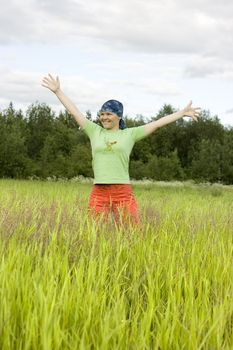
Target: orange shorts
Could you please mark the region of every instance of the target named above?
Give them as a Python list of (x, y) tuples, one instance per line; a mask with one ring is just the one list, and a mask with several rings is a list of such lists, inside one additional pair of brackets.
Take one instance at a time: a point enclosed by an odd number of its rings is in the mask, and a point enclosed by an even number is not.
[(92, 189), (89, 199), (88, 207), (89, 213), (90, 211), (96, 216), (103, 216), (105, 220), (108, 220), (109, 213), (113, 212), (115, 219), (118, 223), (128, 221), (128, 220), (133, 223), (139, 223), (139, 215), (138, 208), (132, 189), (131, 185), (127, 184), (95, 184)]

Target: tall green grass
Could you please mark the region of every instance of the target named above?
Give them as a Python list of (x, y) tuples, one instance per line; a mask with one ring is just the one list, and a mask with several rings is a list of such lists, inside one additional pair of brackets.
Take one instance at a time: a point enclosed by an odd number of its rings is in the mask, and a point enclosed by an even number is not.
[(233, 248), (233, 218), (232, 189), (209, 186), (183, 186), (135, 185), (134, 190), (142, 216), (142, 223), (139, 227), (129, 226), (116, 226), (112, 219), (106, 224), (96, 223), (86, 215), (87, 198), (91, 187), (87, 184), (37, 182), (0, 180), (0, 231), (1, 239), (0, 252), (1, 256), (0, 273), (0, 349), (84, 349), (170, 349), (233, 349), (233, 270), (232, 266)]

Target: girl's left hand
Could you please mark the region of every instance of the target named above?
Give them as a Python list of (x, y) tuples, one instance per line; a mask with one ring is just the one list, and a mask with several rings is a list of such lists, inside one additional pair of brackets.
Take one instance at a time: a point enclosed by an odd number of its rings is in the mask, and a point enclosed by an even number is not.
[(194, 108), (192, 106), (192, 101), (190, 101), (190, 102), (183, 110), (183, 116), (187, 116), (192, 118), (193, 120), (198, 121), (198, 117), (200, 116), (200, 109), (201, 109), (200, 107)]

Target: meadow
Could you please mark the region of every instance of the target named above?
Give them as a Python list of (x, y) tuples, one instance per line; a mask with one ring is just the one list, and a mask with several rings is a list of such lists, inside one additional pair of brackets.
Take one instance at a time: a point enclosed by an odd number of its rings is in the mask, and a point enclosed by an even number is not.
[(171, 184), (156, 183), (132, 184), (140, 210), (142, 223), (139, 227), (128, 225), (116, 226), (112, 217), (108, 223), (98, 223), (86, 215), (87, 200), (91, 187), (90, 183), (3, 180), (0, 183), (0, 256), (0, 349), (34, 350), (67, 350), (109, 349), (138, 350), (148, 349), (169, 350), (233, 349), (233, 188), (219, 185)]

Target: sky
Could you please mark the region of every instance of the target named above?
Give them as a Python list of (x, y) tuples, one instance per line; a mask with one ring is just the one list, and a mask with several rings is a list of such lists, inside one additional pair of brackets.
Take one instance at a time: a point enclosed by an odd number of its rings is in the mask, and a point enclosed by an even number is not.
[(0, 0), (1, 9), (0, 14), (0, 111), (6, 109), (12, 101), (15, 108), (25, 111), (33, 103), (47, 103), (56, 113), (64, 109), (60, 102), (52, 92), (41, 86), (42, 78), (49, 73), (60, 78), (61, 88), (84, 114), (88, 109), (95, 117), (102, 104), (109, 99), (119, 99), (124, 104), (124, 114), (135, 119), (139, 114), (149, 119), (157, 114), (164, 104), (170, 104), (178, 110), (183, 108), (192, 100), (194, 106), (209, 111), (211, 116), (218, 116), (222, 125), (233, 127), (233, 0), (227, 0), (94, 0), (26, 0), (22, 2), (17, 0)]

